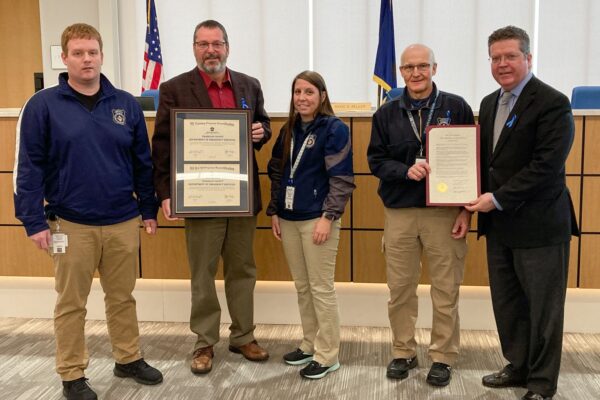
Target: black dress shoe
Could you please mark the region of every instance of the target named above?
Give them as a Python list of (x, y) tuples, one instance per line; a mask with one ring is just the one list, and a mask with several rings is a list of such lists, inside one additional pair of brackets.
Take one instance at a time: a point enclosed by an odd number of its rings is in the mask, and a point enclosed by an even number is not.
[(505, 368), (500, 371), (489, 375), (484, 376), (482, 379), (482, 384), (485, 386), (494, 388), (515, 387), (526, 387), (526, 383), (525, 379), (516, 376), (512, 373), (506, 368)]
[(86, 378), (84, 377), (78, 379), (70, 381), (63, 381), (63, 395), (69, 400), (97, 400), (97, 396), (96, 394), (89, 385)]
[(528, 391), (522, 398), (522, 400), (552, 400), (552, 396), (546, 397), (543, 395), (537, 393), (531, 392), (533, 391)]
[(411, 358), (401, 358), (393, 359), (390, 363), (387, 368), (386, 377), (394, 379), (403, 379), (407, 377), (409, 370), (415, 368), (418, 364), (416, 356)]
[(431, 367), (426, 379), (427, 383), (434, 386), (445, 386), (449, 384), (451, 377), (451, 367), (446, 364), (438, 362), (434, 362)]
[(122, 364), (116, 363), (113, 372), (115, 376), (123, 378), (132, 377), (137, 383), (148, 385), (153, 385), (161, 383), (163, 380), (163, 375), (159, 370), (149, 365), (142, 358), (133, 362)]

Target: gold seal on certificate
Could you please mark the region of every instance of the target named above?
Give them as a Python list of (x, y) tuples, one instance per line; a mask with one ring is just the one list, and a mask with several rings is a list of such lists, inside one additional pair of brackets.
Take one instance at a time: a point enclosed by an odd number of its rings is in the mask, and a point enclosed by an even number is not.
[(253, 215), (253, 149), (251, 135), (250, 111), (238, 109), (172, 109), (171, 168), (172, 211), (174, 216), (189, 217), (241, 216)]
[(427, 160), (432, 172), (427, 176), (426, 192), (427, 196), (427, 205), (436, 206), (454, 206), (465, 205), (480, 195), (479, 144), (479, 125), (465, 126), (453, 125), (455, 126), (428, 126), (426, 146)]

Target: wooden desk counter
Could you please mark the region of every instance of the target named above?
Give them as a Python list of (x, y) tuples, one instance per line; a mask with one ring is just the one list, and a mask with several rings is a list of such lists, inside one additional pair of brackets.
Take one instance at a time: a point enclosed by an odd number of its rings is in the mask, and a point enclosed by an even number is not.
[[(383, 206), (376, 192), (378, 180), (370, 174), (366, 158), (371, 126), (371, 113), (344, 113), (340, 116), (351, 129), (357, 187), (342, 219), (343, 224), (336, 269), (336, 282), (385, 282), (385, 263), (381, 248), (381, 239), (383, 232)], [(567, 162), (567, 183), (571, 193), (582, 232), (581, 238), (573, 238), (571, 245), (571, 259), (569, 269), (569, 287), (600, 288), (600, 268), (596, 260), (600, 257), (600, 181), (600, 110), (575, 110), (576, 132), (574, 144)], [(19, 109), (5, 109), (0, 111), (0, 252), (3, 256), (0, 262), (0, 276), (51, 276), (53, 272), (49, 256), (37, 251), (26, 237), (24, 230), (14, 215), (12, 192), (12, 174), (15, 152), (15, 132)], [(152, 238), (141, 232), (140, 278), (189, 278), (182, 220), (170, 224), (159, 214), (159, 233)], [(270, 228), (270, 220), (262, 211), (259, 215), (254, 249), (259, 280), (291, 280), (280, 243), (273, 237)], [(469, 250), (466, 261), (464, 285), (488, 286), (487, 266), (485, 254), (485, 239), (476, 240), (475, 215), (468, 238)], [(257, 154), (264, 208), (269, 198), (269, 183), (266, 168), (274, 141), (286, 117), (286, 113), (272, 113), (273, 139)], [(145, 112), (150, 137), (154, 129), (154, 112)], [(423, 266), (422, 283), (429, 282), (426, 261)]]

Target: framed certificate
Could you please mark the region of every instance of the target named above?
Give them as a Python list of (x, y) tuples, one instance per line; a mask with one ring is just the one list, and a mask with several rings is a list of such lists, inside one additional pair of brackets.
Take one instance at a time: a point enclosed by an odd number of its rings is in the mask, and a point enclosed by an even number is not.
[(432, 172), (427, 176), (426, 189), (426, 201), (428, 206), (457, 206), (466, 205), (471, 201), (477, 199), (480, 194), (480, 154), (479, 125), (462, 126), (458, 125), (451, 126), (429, 126), (427, 130), (426, 151), (427, 160)]
[(171, 109), (171, 208), (173, 216), (184, 217), (248, 216), (253, 215), (253, 149), (251, 135), (251, 115), (249, 110), (237, 109)]

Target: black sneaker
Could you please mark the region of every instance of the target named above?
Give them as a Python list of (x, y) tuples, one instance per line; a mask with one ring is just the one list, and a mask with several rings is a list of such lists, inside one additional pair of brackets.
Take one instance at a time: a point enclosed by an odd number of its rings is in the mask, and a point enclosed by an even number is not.
[(161, 383), (164, 380), (161, 372), (155, 368), (147, 364), (143, 358), (130, 363), (123, 364), (116, 363), (113, 371), (115, 376), (123, 378), (132, 377), (137, 383), (148, 385), (153, 385)]
[(284, 355), (283, 358), (286, 363), (292, 365), (301, 365), (309, 362), (313, 360), (313, 355), (304, 352), (298, 348), (297, 349)]
[(386, 377), (393, 379), (404, 379), (408, 377), (408, 371), (413, 368), (417, 367), (418, 364), (416, 356), (411, 358), (401, 358), (393, 359), (390, 363), (387, 368)]
[(427, 376), (426, 382), (431, 385), (436, 386), (445, 386), (449, 384), (451, 377), (451, 367), (446, 364), (438, 362), (434, 362)]
[(86, 378), (84, 377), (78, 379), (70, 381), (63, 381), (63, 395), (69, 400), (97, 400), (97, 396), (96, 394), (89, 385)]
[(315, 361), (311, 361), (307, 366), (300, 370), (300, 376), (311, 379), (318, 379), (323, 378), (327, 373), (335, 371), (340, 368), (339, 362), (329, 367), (321, 365), (321, 364)]

